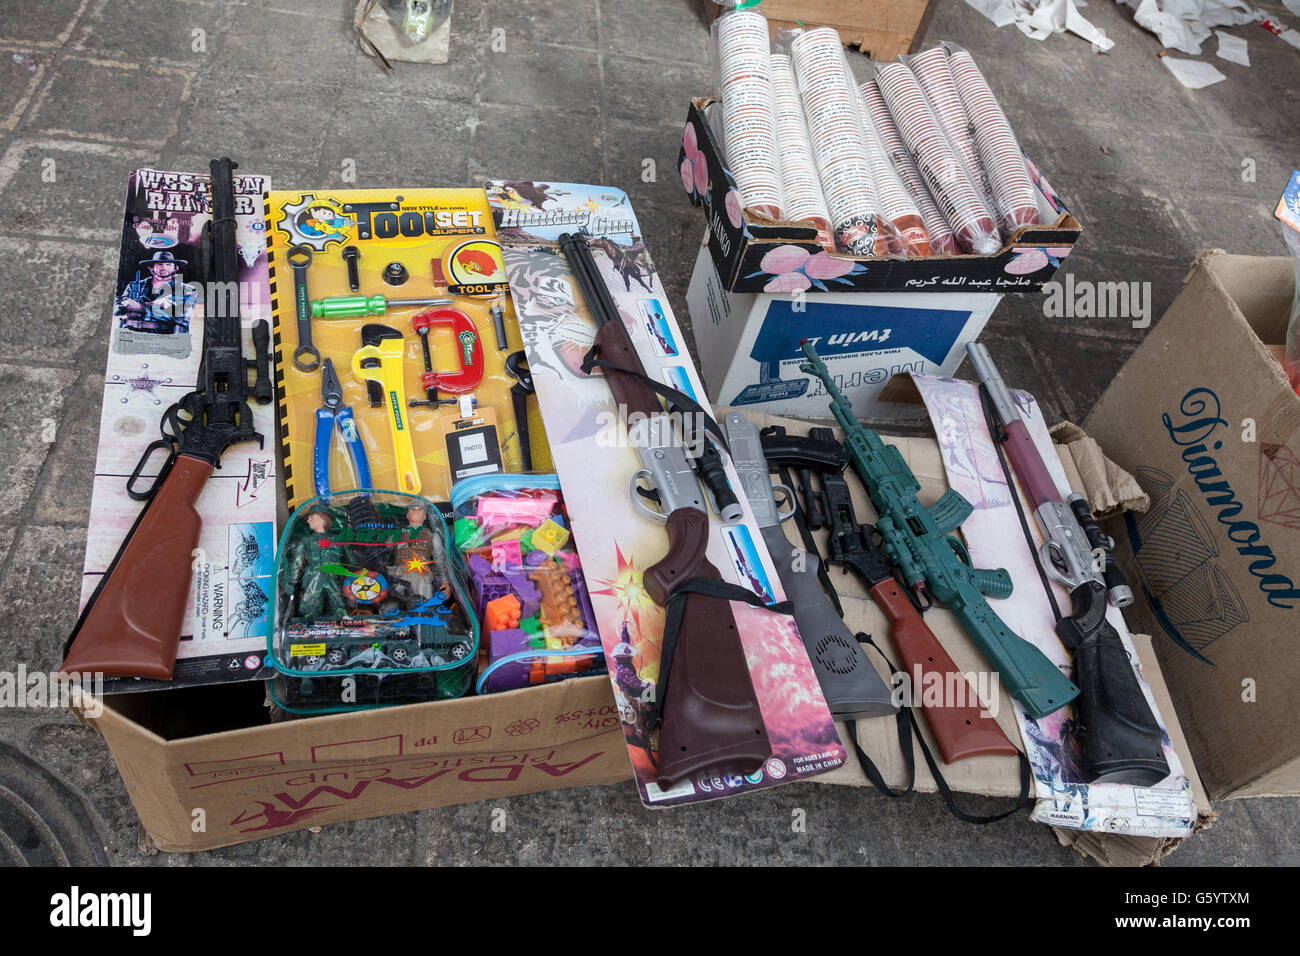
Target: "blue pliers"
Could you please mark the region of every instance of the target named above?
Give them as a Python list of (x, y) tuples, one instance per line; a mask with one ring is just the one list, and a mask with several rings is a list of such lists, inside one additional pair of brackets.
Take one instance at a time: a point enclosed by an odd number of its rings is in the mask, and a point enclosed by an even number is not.
[(352, 409), (344, 405), (342, 387), (331, 360), (327, 358), (322, 362), (322, 402), (316, 414), (317, 420), (313, 456), (313, 473), (316, 495), (321, 496), (329, 495), (329, 468), (332, 437), (336, 424), (345, 450), (350, 454), (358, 488), (370, 488), (371, 480), (365, 448), (357, 429)]

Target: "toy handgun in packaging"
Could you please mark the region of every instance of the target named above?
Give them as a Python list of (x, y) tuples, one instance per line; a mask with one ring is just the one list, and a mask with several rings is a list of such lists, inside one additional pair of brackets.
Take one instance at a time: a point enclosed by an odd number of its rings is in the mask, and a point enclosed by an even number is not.
[(453, 529), (456, 548), (463, 557), (472, 581), (474, 609), (484, 634), (486, 660), (476, 683), (477, 691), (499, 691), (605, 671), (605, 661), (586, 584), (555, 475), (495, 475), (470, 478), (454, 486), (451, 499), (455, 517)]
[(351, 491), (312, 499), (296, 510), (282, 534), (277, 569), (277, 623), (268, 648), (277, 672), (271, 694), (281, 708), (300, 714), (459, 697), (468, 691), (474, 675), (478, 635), (460, 562), (448, 546), (446, 525), (427, 499), (398, 493)]
[[(271, 284), (288, 502), (291, 507), (340, 487), (390, 488), (445, 503), (454, 482), (475, 475), (550, 466), (539, 418), (528, 416), (531, 382), (511, 311), (508, 288), (484, 192), (470, 189), (350, 190), (268, 193), (265, 219), (270, 243)], [(330, 442), (336, 424), (341, 440)]]

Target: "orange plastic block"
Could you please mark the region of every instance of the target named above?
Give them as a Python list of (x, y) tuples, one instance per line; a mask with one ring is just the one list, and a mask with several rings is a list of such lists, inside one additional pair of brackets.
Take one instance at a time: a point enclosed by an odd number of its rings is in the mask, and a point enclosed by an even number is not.
[(484, 627), (489, 631), (513, 629), (518, 627), (520, 618), (521, 606), (517, 596), (509, 594), (487, 603), (485, 610)]

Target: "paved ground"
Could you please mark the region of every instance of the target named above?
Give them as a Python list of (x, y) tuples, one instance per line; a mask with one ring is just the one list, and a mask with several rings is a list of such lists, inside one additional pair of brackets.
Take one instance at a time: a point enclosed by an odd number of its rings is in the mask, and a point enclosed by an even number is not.
[[(205, 170), (208, 157), (228, 153), (281, 185), (338, 184), (343, 162), (355, 161), (360, 185), (476, 185), (486, 176), (607, 182), (628, 189), (679, 318), (702, 221), (681, 194), (674, 166), (687, 99), (708, 89), (707, 37), (696, 0), (462, 1), (455, 15), (451, 65), (382, 72), (351, 41), (349, 0), (222, 4), (205, 0), (0, 0), (0, 270), (5, 298), (0, 322), (0, 471), (10, 492), (0, 523), (0, 605), (7, 609), (0, 664), (52, 667), (75, 615), (124, 185), (134, 166)], [(7, 842), (18, 803), (0, 801), (0, 858), (103, 860), (124, 864), (416, 862), (641, 863), (1016, 863), (1082, 865), (1082, 860), (1024, 818), (978, 829), (953, 822), (935, 797), (893, 802), (873, 793), (807, 785), (671, 813), (645, 813), (628, 786), (560, 792), (344, 825), (190, 857), (138, 855), (135, 815), (100, 738), (59, 714), (0, 710), (0, 794), (15, 793), (40, 812), (22, 848)], [(1196, 250), (1214, 246), (1256, 255), (1284, 252), (1271, 207), (1300, 151), (1292, 110), (1300, 83), (1300, 53), (1252, 25), (1233, 31), (1249, 40), (1252, 69), (1216, 60), (1228, 81), (1192, 94), (1178, 85), (1156, 58), (1158, 43), (1109, 0), (1091, 0), (1086, 14), (1118, 42), (1108, 57), (1065, 35), (1038, 44), (1010, 28), (999, 31), (957, 0), (942, 0), (928, 37), (955, 40), (973, 50), (1030, 152), (1084, 224), (1084, 240), (1066, 267), (1079, 279), (1153, 282), (1155, 317), (1170, 303)], [(1047, 320), (1036, 297), (1008, 298), (984, 333), (1008, 380), (1033, 390), (1052, 413), (1080, 421), (1141, 336), (1126, 319)], [(1219, 824), (1172, 855), (1168, 865), (1300, 863), (1300, 800), (1261, 800), (1222, 804)], [(497, 804), (509, 808), (507, 833), (491, 833), (489, 814)], [(789, 832), (794, 807), (807, 811), (807, 834)], [(660, 182), (641, 181), (644, 158), (656, 159)], [(10, 61), (14, 52), (35, 58), (34, 73)], [(505, 30), (505, 52), (488, 48), (497, 28)]]

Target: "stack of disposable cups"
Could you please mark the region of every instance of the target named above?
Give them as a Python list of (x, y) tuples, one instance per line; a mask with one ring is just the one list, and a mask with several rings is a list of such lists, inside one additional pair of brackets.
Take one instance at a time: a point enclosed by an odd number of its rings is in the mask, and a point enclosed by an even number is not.
[(738, 185), (744, 206), (774, 219), (783, 217), (783, 198), (770, 60), (767, 20), (759, 13), (740, 11), (721, 16), (715, 25), (723, 112), (723, 135), (728, 165)]
[(1024, 155), (1005, 115), (982, 73), (968, 52), (955, 48), (948, 61), (955, 84), (973, 129), (975, 142), (990, 182), (994, 204), (1003, 232), (1009, 236), (1021, 228), (1038, 223), (1038, 210), (1033, 183), (1028, 172)]
[(880, 216), (857, 104), (858, 97), (850, 77), (837, 31), (824, 27), (799, 34), (791, 43), (792, 60), (808, 125), (814, 155), (837, 246), (845, 253), (861, 256), (884, 256), (889, 253), (888, 230)]
[(911, 70), (903, 63), (889, 63), (878, 67), (876, 81), (902, 136), (930, 190), (932, 196), (964, 251), (977, 255), (990, 255), (1001, 249), (997, 227), (976, 186), (972, 184)]
[(957, 255), (961, 253), (950, 227), (936, 205), (923, 179), (906, 147), (875, 81), (870, 80), (859, 87), (866, 110), (864, 115), (871, 120), (886, 156), (890, 160), (902, 183), (918, 208), (927, 231), (932, 252), (941, 255)]
[(902, 59), (911, 70), (927, 99), (933, 112), (959, 159), (963, 162), (969, 178), (979, 191), (986, 207), (992, 210), (991, 186), (983, 168), (963, 102), (958, 92), (949, 65), (946, 51), (940, 46)]
[(833, 251), (834, 243), (830, 218), (813, 155), (810, 137), (790, 58), (779, 53), (770, 56), (772, 85), (774, 90), (785, 218), (795, 221), (810, 221), (816, 224), (820, 242)]
[(890, 236), (891, 249), (895, 254), (909, 258), (932, 256), (930, 238), (917, 205), (905, 187), (887, 155), (865, 103), (859, 95), (858, 104), (862, 122), (863, 134), (881, 211), (893, 226), (894, 234)]

